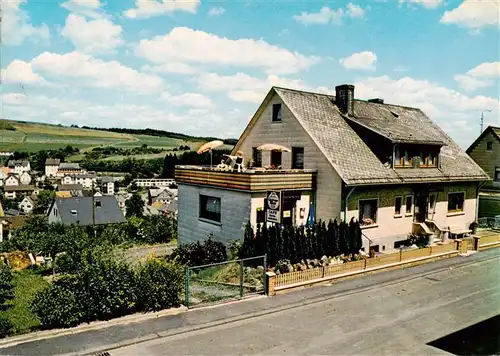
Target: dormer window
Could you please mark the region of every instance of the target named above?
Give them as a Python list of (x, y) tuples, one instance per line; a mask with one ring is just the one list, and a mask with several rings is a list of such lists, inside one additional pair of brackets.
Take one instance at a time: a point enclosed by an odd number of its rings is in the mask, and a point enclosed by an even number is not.
[(272, 109), (272, 122), (281, 122), (282, 120), (282, 105), (280, 104), (273, 104)]
[(409, 153), (407, 149), (399, 148), (397, 148), (395, 152), (395, 159), (394, 166), (397, 167), (410, 167), (412, 166), (410, 157)]

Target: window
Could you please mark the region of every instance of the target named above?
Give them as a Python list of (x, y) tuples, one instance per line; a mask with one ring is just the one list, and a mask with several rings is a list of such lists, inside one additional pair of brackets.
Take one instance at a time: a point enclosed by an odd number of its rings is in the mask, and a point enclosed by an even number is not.
[(367, 200), (359, 200), (359, 221), (362, 226), (367, 226), (371, 225), (376, 224), (377, 217), (378, 203), (378, 199), (371, 199)]
[(397, 215), (401, 215), (402, 199), (402, 197), (396, 197), (395, 200), (395, 210), (394, 214)]
[(282, 120), (282, 105), (280, 104), (273, 104), (272, 121), (275, 122), (281, 122)]
[(302, 147), (292, 147), (292, 169), (304, 169), (304, 148)]
[(465, 198), (465, 193), (463, 192), (458, 192), (454, 193), (449, 193), (448, 196), (448, 212), (462, 212)]
[(256, 167), (262, 167), (262, 151), (259, 150), (255, 147), (253, 147), (253, 166)]
[(496, 181), (500, 181), (500, 167), (496, 167), (495, 169), (494, 180)]
[(436, 194), (430, 194), (429, 199), (429, 208), (430, 212), (434, 212), (436, 201)]
[(221, 199), (216, 197), (212, 197), (203, 195), (200, 195), (200, 208), (199, 217), (217, 222), (221, 222)]
[(275, 167), (276, 168), (280, 167), (282, 164), (282, 153), (278, 151), (271, 151), (271, 166)]
[(257, 208), (256, 215), (256, 223), (264, 223), (265, 221), (265, 214), (263, 209), (261, 208)]
[(493, 149), (493, 143), (494, 142), (490, 141), (488, 142), (487, 143), (487, 151), (492, 151)]
[(413, 196), (409, 195), (411, 196), (406, 196), (406, 206), (405, 213), (408, 214), (412, 214), (413, 200)]

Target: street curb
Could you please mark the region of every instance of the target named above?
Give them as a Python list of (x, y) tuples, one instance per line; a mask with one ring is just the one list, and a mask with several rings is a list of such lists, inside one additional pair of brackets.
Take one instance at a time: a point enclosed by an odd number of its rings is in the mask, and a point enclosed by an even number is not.
[[(208, 322), (194, 326), (187, 326), (148, 335), (142, 337), (108, 345), (104, 348), (89, 349), (79, 353), (69, 353), (59, 356), (74, 356), (78, 355), (93, 356), (99, 352), (108, 351), (108, 352), (116, 349), (162, 338), (176, 336), (193, 332), (200, 331), (213, 327), (222, 326), (246, 320), (274, 314), (331, 300), (351, 295), (408, 281), (418, 278), (425, 278), (426, 276), (446, 271), (455, 268), (462, 268), (474, 264), (487, 262), (493, 259), (496, 259), (500, 256), (494, 256), (477, 261), (470, 261), (457, 265), (445, 267), (414, 276), (404, 277), (394, 280), (361, 288), (353, 289), (329, 295), (325, 295), (305, 300), (293, 302), (284, 306), (271, 309), (267, 309), (257, 312), (251, 312), (232, 317), (227, 317)], [(220, 307), (228, 304), (220, 304), (215, 306), (205, 307), (207, 308)], [(188, 312), (195, 311), (206, 308), (189, 309)], [(241, 299), (239, 302), (245, 301)]]
[(64, 329), (53, 329), (44, 331), (40, 331), (6, 338), (0, 341), (0, 349), (18, 345), (23, 343), (42, 340), (49, 339), (61, 336), (76, 334), (88, 331), (98, 330), (117, 325), (123, 325), (145, 321), (162, 317), (177, 315), (188, 311), (187, 307), (181, 305), (180, 307), (168, 309), (156, 312), (140, 313), (133, 314), (118, 318), (111, 319), (107, 321), (96, 321), (86, 324), (81, 324), (75, 327)]

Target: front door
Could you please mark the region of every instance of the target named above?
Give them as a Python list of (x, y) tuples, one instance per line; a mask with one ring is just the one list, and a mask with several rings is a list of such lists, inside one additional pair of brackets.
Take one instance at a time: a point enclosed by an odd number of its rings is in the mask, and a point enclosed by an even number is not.
[(423, 191), (420, 191), (415, 193), (415, 218), (414, 218), (416, 222), (425, 222), (426, 218), (427, 218), (428, 198), (428, 193)]

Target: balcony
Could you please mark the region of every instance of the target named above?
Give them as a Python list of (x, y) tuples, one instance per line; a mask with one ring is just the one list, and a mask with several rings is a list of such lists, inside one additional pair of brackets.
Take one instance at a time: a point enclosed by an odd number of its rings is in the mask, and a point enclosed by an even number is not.
[(248, 169), (243, 172), (237, 172), (236, 170), (224, 171), (206, 166), (176, 166), (175, 175), (176, 182), (180, 184), (185, 184), (243, 191), (252, 192), (263, 192), (271, 190), (314, 190), (316, 186), (316, 170), (302, 170), (294, 169), (286, 170), (264, 169)]

